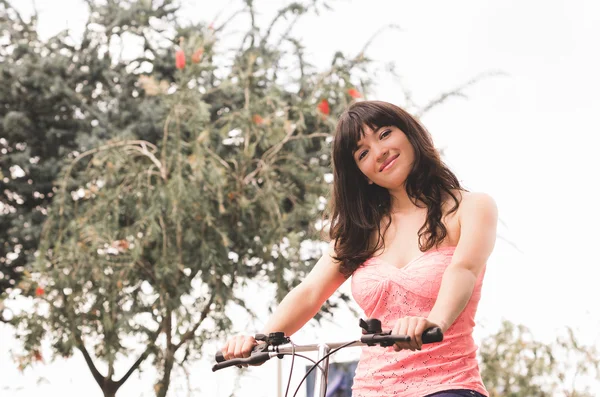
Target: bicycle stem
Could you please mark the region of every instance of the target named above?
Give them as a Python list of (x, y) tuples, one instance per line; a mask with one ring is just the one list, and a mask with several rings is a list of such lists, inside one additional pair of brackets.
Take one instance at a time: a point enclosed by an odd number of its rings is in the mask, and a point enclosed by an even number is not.
[(315, 373), (315, 381), (314, 396), (325, 396), (326, 392), (329, 364), (329, 358), (327, 355), (331, 349), (327, 344), (324, 343), (319, 345), (318, 352), (317, 363), (322, 359), (324, 360), (321, 363), (322, 370)]

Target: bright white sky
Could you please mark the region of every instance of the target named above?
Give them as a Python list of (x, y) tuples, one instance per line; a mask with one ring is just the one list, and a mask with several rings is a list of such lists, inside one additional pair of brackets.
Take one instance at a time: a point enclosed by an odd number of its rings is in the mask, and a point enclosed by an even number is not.
[[(336, 10), (314, 17), (308, 17), (295, 28), (315, 64), (324, 68), (336, 49), (354, 55), (371, 35), (381, 27), (394, 22), (403, 32), (389, 31), (374, 42), (367, 55), (379, 62), (395, 61), (404, 81), (420, 104), (482, 73), (498, 69), (508, 75), (490, 78), (467, 90), (469, 100), (455, 99), (422, 117), (438, 146), (446, 147), (446, 160), (469, 190), (487, 192), (497, 200), (501, 218), (500, 235), (518, 245), (519, 251), (500, 239), (490, 260), (478, 316), (481, 326), (476, 337), (493, 331), (503, 317), (529, 326), (540, 339), (548, 340), (567, 325), (575, 327), (584, 342), (598, 343), (600, 288), (596, 287), (600, 259), (595, 255), (600, 221), (598, 206), (598, 144), (600, 104), (600, 54), (597, 41), (600, 36), (600, 3), (592, 0), (466, 1), (423, 0), (418, 2), (382, 0), (332, 2)], [(101, 395), (81, 356), (18, 373), (8, 353), (13, 343), (8, 330), (0, 327), (0, 395), (20, 397), (45, 395), (78, 396), (91, 390), (91, 395)], [(79, 33), (85, 21), (86, 7), (78, 0), (37, 0), (42, 35), (47, 36), (67, 27)], [(235, 372), (211, 373), (209, 360), (194, 366), (190, 383), (203, 395), (229, 396)], [(253, 388), (237, 395), (275, 397), (276, 363), (268, 363), (242, 378), (240, 385)], [(340, 313), (335, 323), (317, 331), (326, 340), (349, 340), (358, 335), (357, 318)], [(120, 391), (120, 396), (152, 396), (153, 371), (148, 368), (143, 374), (133, 376)], [(214, 1), (184, 0), (187, 16), (210, 21), (223, 6)], [(403, 104), (398, 84), (382, 75), (375, 93), (368, 98)], [(270, 16), (282, 1), (256, 1), (257, 9)], [(309, 342), (318, 329), (311, 327), (297, 334), (296, 342)], [(184, 384), (172, 388), (170, 396), (188, 395)], [(357, 351), (348, 351), (337, 359), (356, 358)], [(25, 15), (31, 8), (28, 1), (18, 1)], [(222, 2), (231, 10), (237, 9), (238, 2)], [(238, 325), (242, 330), (247, 324), (241, 316)], [(41, 377), (47, 381), (35, 383)]]

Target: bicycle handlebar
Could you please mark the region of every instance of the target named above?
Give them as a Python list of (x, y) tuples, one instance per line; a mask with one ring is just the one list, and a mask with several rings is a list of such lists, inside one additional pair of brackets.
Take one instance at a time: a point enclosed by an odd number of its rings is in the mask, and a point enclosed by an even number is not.
[(436, 343), (439, 342), (443, 341), (443, 333), (440, 327), (433, 327), (426, 330), (425, 331), (422, 335), (422, 340), (424, 344)]
[[(318, 350), (318, 345), (298, 346), (289, 347), (289, 344), (274, 346), (262, 343), (253, 348), (250, 357), (225, 360), (221, 352), (215, 353), (215, 359), (217, 362), (212, 369), (213, 372), (230, 366), (251, 365), (262, 364), (274, 356), (279, 356), (283, 354), (290, 354), (294, 351), (314, 351)], [(344, 345), (359, 346), (369, 345), (367, 346), (379, 345), (383, 347), (388, 347), (397, 342), (409, 342), (411, 338), (406, 335), (392, 335), (390, 331), (385, 333), (369, 334), (364, 334), (359, 341), (344, 343), (325, 343), (331, 347)], [(423, 344), (439, 342), (443, 340), (443, 334), (440, 328), (434, 327), (426, 330), (422, 335)]]
[(221, 362), (217, 363), (212, 368), (213, 373), (218, 370), (232, 366), (249, 365), (261, 364), (265, 362), (270, 359), (273, 355), (277, 355), (277, 353), (267, 352), (260, 353), (253, 353), (250, 357), (246, 358), (239, 358), (223, 361), (224, 359), (221, 354)]
[[(381, 334), (366, 334), (361, 337), (361, 341), (362, 343), (370, 346), (376, 344), (386, 347), (391, 346), (397, 342), (410, 342), (411, 338), (405, 335), (392, 335), (391, 331)], [(443, 341), (443, 333), (439, 327), (433, 327), (426, 330), (422, 333), (422, 343), (427, 344), (439, 342)]]

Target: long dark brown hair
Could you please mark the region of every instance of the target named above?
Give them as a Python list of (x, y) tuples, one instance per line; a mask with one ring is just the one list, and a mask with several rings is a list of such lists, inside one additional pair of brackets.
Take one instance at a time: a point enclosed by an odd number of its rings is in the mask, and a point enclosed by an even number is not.
[[(457, 178), (442, 161), (429, 133), (416, 119), (399, 107), (389, 103), (378, 101), (361, 101), (353, 104), (340, 116), (336, 129), (332, 154), (334, 179), (330, 204), (330, 224), (329, 238), (335, 241), (336, 260), (340, 261), (340, 271), (347, 276), (351, 275), (357, 268), (383, 246), (383, 236), (391, 223), (391, 198), (388, 190), (375, 184), (369, 184), (367, 179), (359, 169), (353, 157), (358, 141), (365, 135), (364, 126), (368, 126), (373, 132), (384, 126), (394, 126), (400, 129), (407, 137), (414, 150), (414, 162), (405, 183), (405, 188), (410, 199), (417, 205), (427, 207), (427, 220), (418, 231), (420, 251), (424, 252), (441, 243), (447, 235), (447, 230), (442, 221), (444, 200), (449, 196), (454, 200), (454, 205), (448, 213), (456, 212), (460, 203), (453, 190), (463, 190)], [(387, 219), (387, 225), (381, 231), (381, 224), (383, 219)], [(373, 238), (375, 230), (377, 238), (374, 245)]]

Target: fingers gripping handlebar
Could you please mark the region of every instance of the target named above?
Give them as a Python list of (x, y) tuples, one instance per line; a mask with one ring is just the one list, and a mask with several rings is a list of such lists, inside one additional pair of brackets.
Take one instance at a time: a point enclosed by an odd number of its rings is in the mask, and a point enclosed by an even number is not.
[[(251, 363), (247, 361), (243, 361), (249, 359), (254, 356), (257, 356), (263, 353), (267, 353), (267, 356), (270, 354), (268, 350), (269, 344), (265, 343), (261, 343), (253, 347), (251, 352), (251, 356), (249, 358), (225, 360), (224, 355), (220, 351), (215, 354), (215, 361), (218, 363), (228, 362), (227, 363), (231, 362), (235, 360), (242, 360), (242, 362), (235, 364), (230, 365), (253, 364), (260, 364), (261, 362)], [(268, 356), (263, 362), (271, 358)], [(265, 356), (260, 356), (263, 357)]]
[[(289, 338), (285, 337), (280, 333), (275, 334), (270, 334), (268, 338), (263, 335), (257, 335), (254, 339), (267, 341), (264, 343), (260, 343), (253, 348), (250, 357), (225, 360), (221, 352), (217, 352), (215, 356), (217, 363), (212, 367), (213, 372), (230, 366), (251, 365), (261, 364), (275, 356), (283, 357), (278, 353), (277, 346), (285, 343), (289, 343)], [(385, 332), (381, 332), (381, 324), (379, 320), (375, 319), (364, 320), (360, 319), (360, 325), (366, 333), (362, 335), (360, 342), (369, 346), (378, 345), (385, 347), (391, 346), (397, 342), (409, 342), (411, 337), (404, 335), (391, 335), (391, 331)], [(434, 327), (426, 330), (422, 335), (422, 340), (423, 344), (439, 342), (443, 340), (443, 334), (440, 328)], [(277, 335), (276, 339), (273, 335)]]
[[(260, 343), (253, 348), (251, 352), (251, 357), (259, 354), (264, 352), (268, 352), (269, 346), (278, 346), (290, 342), (290, 339), (282, 332), (275, 332), (268, 335), (260, 334), (255, 334), (255, 340), (266, 342), (264, 343)], [(215, 362), (220, 363), (226, 361), (221, 351), (215, 354)], [(267, 357), (264, 361), (254, 362), (244, 361), (243, 363), (233, 364), (227, 365), (254, 364), (260, 364), (265, 361), (269, 359), (271, 357)], [(249, 360), (247, 359), (238, 359), (241, 360)], [(265, 357), (263, 354), (261, 357)], [(227, 360), (228, 362), (233, 360)]]
[[(249, 365), (256, 365), (261, 364), (265, 362), (271, 358), (275, 353), (265, 352), (259, 353), (252, 353), (250, 357), (246, 358), (239, 359), (239, 358), (223, 361), (216, 364), (211, 368), (213, 372), (218, 370), (232, 366)], [(220, 359), (223, 359), (222, 355)]]
[[(360, 319), (359, 324), (365, 333), (361, 338), (361, 342), (371, 346), (377, 344), (384, 347), (392, 346), (395, 342), (410, 342), (410, 337), (405, 335), (391, 335), (391, 331), (386, 332), (382, 332), (380, 319), (370, 319), (366, 320)], [(439, 327), (433, 327), (424, 331), (422, 335), (422, 340), (423, 344), (427, 344), (431, 343), (440, 342), (443, 340), (443, 333)]]
[[(361, 337), (361, 342), (368, 345), (368, 346), (379, 345), (383, 347), (388, 347), (393, 345), (397, 342), (410, 342), (411, 338), (405, 335), (392, 335), (391, 332), (380, 334), (366, 334)], [(422, 339), (423, 344), (427, 344), (439, 342), (443, 340), (443, 334), (440, 328), (436, 327), (432, 327), (423, 332)]]

